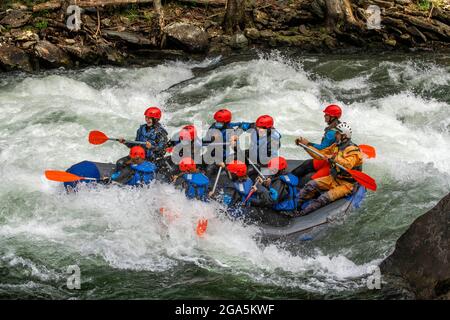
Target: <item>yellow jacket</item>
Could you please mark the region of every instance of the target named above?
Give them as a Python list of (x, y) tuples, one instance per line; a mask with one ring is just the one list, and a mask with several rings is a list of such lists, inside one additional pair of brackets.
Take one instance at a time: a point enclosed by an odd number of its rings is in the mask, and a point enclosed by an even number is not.
[[(332, 156), (332, 159), (336, 162), (348, 169), (358, 169), (362, 166), (363, 162), (363, 157), (359, 147), (355, 145), (349, 140), (349, 141), (339, 146), (336, 143), (324, 149), (319, 150), (311, 146), (310, 148), (326, 156)], [(311, 151), (307, 150), (307, 151), (314, 159), (325, 160)], [(339, 168), (335, 168), (339, 171)]]

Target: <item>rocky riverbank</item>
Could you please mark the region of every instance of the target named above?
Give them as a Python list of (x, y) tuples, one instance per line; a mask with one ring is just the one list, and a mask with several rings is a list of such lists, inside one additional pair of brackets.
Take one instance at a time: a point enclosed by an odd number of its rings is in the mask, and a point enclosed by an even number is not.
[(380, 266), (383, 274), (402, 278), (409, 284), (410, 288), (416, 295), (417, 299), (450, 299), (450, 194), (445, 197), (432, 209), (415, 220), (409, 228), (398, 240), (394, 251)]
[[(236, 30), (226, 33), (223, 28), (225, 15), (225, 0), (183, 0), (166, 2), (162, 7), (162, 14), (158, 14), (150, 0), (139, 4), (113, 5), (81, 8), (81, 29), (75, 32), (68, 29), (67, 22), (71, 15), (67, 13), (67, 6), (77, 1), (17, 1), (7, 0), (0, 11), (0, 70), (22, 70), (30, 72), (35, 70), (62, 67), (70, 68), (106, 64), (118, 65), (147, 64), (165, 59), (178, 59), (216, 55), (226, 55), (251, 49), (292, 47), (305, 52), (324, 53), (361, 51), (408, 50), (448, 50), (450, 46), (450, 9), (447, 5), (425, 6), (426, 0), (421, 0), (419, 4), (414, 0), (326, 0), (252, 1), (246, 5), (244, 17)], [(380, 11), (381, 24), (377, 25), (377, 7)]]

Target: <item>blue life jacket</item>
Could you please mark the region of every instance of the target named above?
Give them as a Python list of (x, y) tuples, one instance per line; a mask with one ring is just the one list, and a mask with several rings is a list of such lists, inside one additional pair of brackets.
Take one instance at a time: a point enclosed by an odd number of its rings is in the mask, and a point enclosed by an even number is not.
[[(260, 137), (256, 129), (251, 133), (251, 144), (249, 150), (249, 156), (254, 162), (266, 164), (271, 158), (279, 156), (279, 150), (281, 146), (280, 139), (281, 141), (281, 135), (276, 129), (272, 128), (267, 130), (267, 135)], [(270, 155), (269, 153), (270, 148)]]
[(200, 173), (189, 173), (182, 176), (183, 180), (187, 183), (186, 194), (187, 198), (191, 199), (195, 199), (203, 201), (207, 201), (208, 188), (209, 184), (209, 180), (204, 174)]
[(299, 178), (289, 172), (288, 174), (279, 176), (280, 180), (284, 182), (288, 187), (288, 198), (280, 202), (273, 205), (273, 209), (277, 211), (291, 211), (297, 209), (298, 199), (299, 195), (299, 191), (297, 187), (299, 183)]
[[(163, 142), (157, 143), (159, 138), (161, 138), (159, 136), (164, 134), (167, 135), (167, 132), (165, 132), (165, 129), (158, 125), (158, 126), (153, 125), (148, 129), (146, 124), (142, 124), (137, 131), (136, 137), (136, 141), (144, 142), (148, 142), (147, 141), (151, 143), (153, 147), (161, 148), (165, 147)], [(146, 151), (146, 159), (151, 158), (151, 157), (153, 153), (152, 148), (150, 149), (144, 148)]]
[(131, 165), (131, 167), (134, 171), (134, 174), (131, 179), (127, 182), (127, 185), (135, 186), (137, 185), (148, 184), (154, 179), (156, 170), (157, 168), (153, 163), (146, 161), (142, 163), (137, 165)]
[[(235, 189), (239, 194), (241, 197), (241, 202), (244, 202), (246, 198), (250, 192), (253, 185), (252, 179), (248, 178), (243, 182), (239, 181), (234, 182), (233, 184)], [(246, 205), (250, 205), (252, 198), (254, 198), (255, 195), (253, 194), (249, 199), (246, 204)]]

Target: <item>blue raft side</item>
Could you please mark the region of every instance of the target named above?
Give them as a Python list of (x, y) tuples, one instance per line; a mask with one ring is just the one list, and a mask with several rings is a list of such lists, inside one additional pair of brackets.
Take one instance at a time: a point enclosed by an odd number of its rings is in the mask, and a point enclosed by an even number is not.
[[(68, 169), (65, 171), (79, 176), (85, 177), (88, 177), (98, 179), (100, 178), (100, 172), (96, 164), (90, 161), (83, 161), (81, 162), (73, 165)], [(76, 182), (65, 182), (64, 185), (65, 188), (69, 187), (74, 188), (75, 188), (78, 183), (78, 181), (74, 181)], [(82, 182), (89, 183), (93, 181), (87, 180), (86, 180)]]

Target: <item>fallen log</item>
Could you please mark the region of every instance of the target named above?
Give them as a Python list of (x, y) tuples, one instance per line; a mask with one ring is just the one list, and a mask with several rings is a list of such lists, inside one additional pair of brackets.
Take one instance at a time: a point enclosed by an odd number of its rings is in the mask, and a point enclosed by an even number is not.
[(55, 10), (61, 8), (62, 4), (62, 1), (56, 0), (52, 1), (38, 4), (33, 6), (32, 11), (35, 12), (39, 12), (45, 10)]

